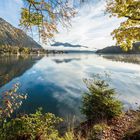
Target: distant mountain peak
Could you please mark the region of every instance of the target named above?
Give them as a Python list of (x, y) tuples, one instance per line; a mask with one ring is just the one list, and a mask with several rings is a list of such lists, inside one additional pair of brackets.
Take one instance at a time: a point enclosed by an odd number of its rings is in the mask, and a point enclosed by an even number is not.
[(20, 47), (35, 48), (41, 48), (41, 45), (40, 45), (29, 36), (23, 31), (17, 28), (16, 28), (2, 18), (0, 16), (0, 46), (7, 46), (14, 47), (16, 46)]
[(78, 44), (75, 45), (67, 42), (63, 43), (64, 42), (54, 42), (51, 46), (57, 47), (62, 46), (66, 47), (79, 48), (83, 47), (84, 48), (89, 48), (87, 46), (83, 46)]

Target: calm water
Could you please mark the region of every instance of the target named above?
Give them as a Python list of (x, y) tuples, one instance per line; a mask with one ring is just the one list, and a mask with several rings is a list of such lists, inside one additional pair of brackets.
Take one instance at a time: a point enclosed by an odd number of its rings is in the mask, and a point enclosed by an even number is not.
[[(27, 93), (28, 97), (26, 101), (24, 101), (19, 111), (29, 113), (34, 112), (38, 107), (42, 107), (45, 111), (55, 113), (55, 114), (66, 118), (75, 115), (80, 119), (81, 115), (79, 109), (81, 102), (81, 97), (83, 92), (87, 90), (83, 80), (85, 78), (93, 77), (94, 74), (101, 74), (104, 78), (104, 72), (109, 73), (110, 77), (108, 81), (111, 87), (115, 88), (117, 92), (117, 97), (123, 102), (125, 107), (136, 107), (137, 105), (136, 103), (140, 104), (140, 60), (140, 56), (100, 56), (93, 54), (63, 54), (65, 55), (46, 56), (42, 57), (40, 56), (16, 57), (18, 56), (4, 57), (0, 57), (0, 93), (12, 87), (13, 84), (20, 82), (21, 85), (19, 93)], [(134, 59), (130, 59), (131, 57)]]

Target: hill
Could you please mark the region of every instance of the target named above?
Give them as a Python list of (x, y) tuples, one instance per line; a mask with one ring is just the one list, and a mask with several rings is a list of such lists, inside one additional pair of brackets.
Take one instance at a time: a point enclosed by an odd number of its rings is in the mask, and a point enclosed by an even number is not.
[(23, 31), (19, 29), (14, 27), (9, 23), (4, 20), (5, 19), (0, 18), (0, 49), (1, 47), (2, 46), (17, 47), (34, 48), (41, 48), (41, 45), (40, 45), (36, 42)]
[(121, 46), (112, 46), (101, 49), (96, 51), (96, 53), (110, 54), (140, 54), (140, 42), (135, 43), (133, 45), (133, 49), (128, 51), (127, 52), (122, 50), (120, 47)]

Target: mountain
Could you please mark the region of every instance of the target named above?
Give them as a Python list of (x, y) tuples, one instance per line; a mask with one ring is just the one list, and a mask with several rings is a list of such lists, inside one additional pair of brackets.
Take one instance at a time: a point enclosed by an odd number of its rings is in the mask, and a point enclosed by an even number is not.
[(74, 45), (66, 42), (66, 43), (59, 42), (56, 42), (50, 46), (58, 47), (61, 46), (68, 47), (79, 48), (83, 47), (84, 48), (89, 48), (86, 46), (78, 45)]
[(40, 45), (36, 42), (24, 32), (21, 30), (12, 26), (12, 25), (4, 20), (5, 19), (0, 18), (0, 46), (8, 46), (13, 47), (17, 46), (20, 47), (35, 48), (41, 48), (41, 45)]
[(133, 49), (128, 51), (127, 52), (122, 50), (120, 47), (121, 46), (112, 46), (101, 49), (96, 51), (96, 53), (110, 54), (140, 54), (140, 42), (135, 43), (133, 45)]

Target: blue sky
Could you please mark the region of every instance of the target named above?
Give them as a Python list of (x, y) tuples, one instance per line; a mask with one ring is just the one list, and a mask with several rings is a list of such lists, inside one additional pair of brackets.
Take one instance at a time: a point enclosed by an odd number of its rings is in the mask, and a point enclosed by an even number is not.
[(1, 17), (13, 25), (17, 27), (18, 27), (19, 23), (20, 15), (20, 11), (23, 4), (22, 0), (0, 0), (0, 17)]

